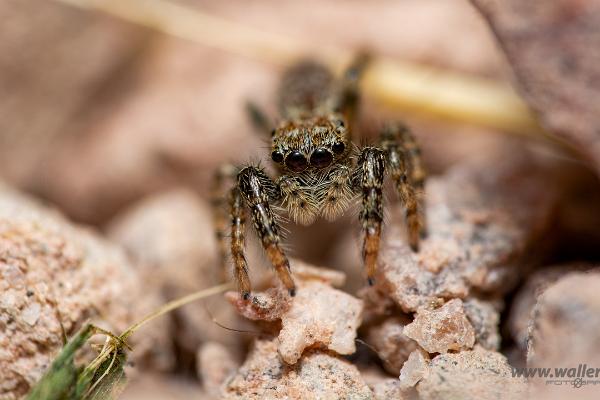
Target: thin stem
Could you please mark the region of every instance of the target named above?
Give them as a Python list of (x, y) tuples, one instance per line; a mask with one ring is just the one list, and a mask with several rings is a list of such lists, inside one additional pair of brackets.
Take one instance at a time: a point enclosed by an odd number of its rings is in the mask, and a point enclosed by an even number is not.
[(123, 342), (133, 333), (148, 322), (158, 317), (175, 309), (197, 300), (217, 294), (233, 288), (233, 283), (225, 283), (220, 285), (199, 291), (167, 303), (155, 311), (149, 314), (142, 319), (125, 330), (119, 337)]

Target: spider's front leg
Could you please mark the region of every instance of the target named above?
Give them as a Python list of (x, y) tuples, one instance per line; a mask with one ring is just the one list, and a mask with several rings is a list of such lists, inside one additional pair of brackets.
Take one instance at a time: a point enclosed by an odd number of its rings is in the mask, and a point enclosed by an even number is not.
[(394, 182), (402, 204), (405, 210), (405, 217), (408, 230), (408, 240), (412, 251), (418, 251), (420, 237), (425, 236), (425, 224), (422, 206), (422, 190), (424, 185), (425, 173), (420, 161), (419, 150), (414, 139), (405, 126), (398, 124), (391, 124), (386, 126), (381, 135), (381, 144), (386, 153), (387, 168)]
[(364, 263), (366, 268), (369, 285), (373, 285), (379, 250), (383, 218), (383, 192), (382, 194), (385, 170), (385, 156), (383, 151), (377, 148), (371, 147), (366, 147), (361, 152), (358, 160), (355, 178), (355, 187), (362, 191), (362, 209), (359, 215), (364, 235), (363, 240), (362, 254)]
[[(280, 279), (292, 296), (295, 294), (295, 285), (290, 272), (289, 261), (280, 246), (279, 228), (269, 204), (272, 201), (279, 199), (280, 195), (277, 186), (262, 169), (251, 166), (241, 169), (237, 176), (237, 189), (246, 204), (251, 211), (254, 227), (261, 240), (261, 243), (266, 252), (268, 258), (275, 269)], [(248, 294), (242, 293), (245, 298), (249, 298), (249, 289)], [(232, 253), (234, 239), (232, 236)]]

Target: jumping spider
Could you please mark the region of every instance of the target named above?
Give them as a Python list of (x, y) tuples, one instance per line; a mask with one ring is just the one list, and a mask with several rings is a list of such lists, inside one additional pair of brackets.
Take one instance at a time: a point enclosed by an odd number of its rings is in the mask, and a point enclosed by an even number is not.
[[(362, 195), (362, 209), (359, 215), (364, 235), (362, 253), (369, 284), (373, 284), (380, 243), (383, 215), (383, 186), (385, 173), (391, 176), (405, 210), (409, 244), (414, 251), (418, 251), (419, 240), (425, 233), (422, 201), (425, 173), (421, 163), (419, 150), (413, 137), (402, 124), (388, 124), (381, 133), (378, 146), (356, 147), (352, 141), (354, 122), (359, 97), (358, 82), (367, 62), (367, 57), (358, 57), (347, 70), (341, 79), (334, 80), (329, 70), (323, 66), (312, 62), (302, 62), (290, 68), (284, 75), (278, 92), (281, 120), (277, 126), (271, 126), (267, 117), (253, 105), (250, 109), (255, 124), (262, 130), (271, 133), (271, 158), (280, 176), (274, 180), (258, 165), (249, 165), (239, 168), (228, 166), (222, 168), (216, 173), (213, 204), (217, 209), (217, 236), (220, 241), (223, 260), (227, 253), (226, 236), (230, 237), (230, 249), (234, 267), (234, 274), (241, 296), (249, 300), (251, 289), (245, 255), (244, 227), (248, 208), (251, 213), (253, 224), (268, 258), (291, 295), (295, 295), (295, 285), (290, 272), (289, 260), (280, 246), (280, 227), (272, 207), (282, 206), (296, 223), (310, 225), (319, 215), (330, 221), (334, 220), (344, 212), (358, 195)], [(226, 197), (222, 196), (228, 178), (234, 182)], [(229, 218), (223, 212), (226, 202), (229, 206)], [(227, 236), (228, 219), (230, 232)]]

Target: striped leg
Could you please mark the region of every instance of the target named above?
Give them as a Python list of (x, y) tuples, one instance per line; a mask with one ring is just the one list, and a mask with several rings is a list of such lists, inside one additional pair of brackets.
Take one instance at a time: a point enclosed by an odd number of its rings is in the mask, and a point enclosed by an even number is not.
[(248, 274), (247, 262), (245, 256), (245, 224), (246, 214), (242, 197), (238, 188), (236, 187), (231, 190), (229, 197), (231, 224), (231, 252), (234, 265), (234, 277), (238, 286), (238, 289), (243, 299), (247, 300), (250, 298), (251, 286)]
[(237, 168), (229, 164), (225, 164), (215, 171), (211, 189), (211, 203), (213, 210), (213, 223), (215, 231), (215, 235), (219, 250), (221, 278), (223, 280), (227, 279), (226, 267), (228, 252), (228, 245), (227, 240), (229, 225), (229, 218), (230, 212), (228, 202), (232, 201), (229, 199), (230, 189), (234, 186), (237, 173)]
[(256, 167), (249, 166), (242, 169), (238, 174), (237, 178), (239, 191), (245, 202), (251, 211), (254, 227), (261, 240), (262, 245), (266, 252), (267, 256), (275, 269), (280, 279), (292, 296), (295, 294), (295, 285), (290, 272), (289, 261), (279, 245), (280, 240), (279, 229), (273, 213), (270, 207), (269, 202), (279, 198), (280, 194), (274, 182), (268, 177), (264, 171)]
[(424, 224), (418, 198), (415, 189), (410, 168), (408, 152), (404, 146), (403, 135), (403, 127), (399, 125), (388, 125), (381, 134), (381, 144), (386, 153), (387, 159), (387, 167), (397, 189), (402, 204), (405, 210), (405, 215), (408, 232), (408, 238), (409, 244), (413, 251), (418, 251), (420, 235), (423, 231)]
[(369, 285), (373, 285), (376, 268), (380, 242), (383, 218), (383, 196), (382, 191), (385, 169), (385, 156), (382, 150), (372, 147), (366, 147), (361, 151), (357, 165), (356, 184), (362, 192), (362, 209), (359, 215), (364, 235), (362, 252), (363, 260), (366, 268)]
[(420, 149), (414, 137), (410, 131), (406, 126), (400, 126), (402, 137), (403, 146), (406, 151), (407, 157), (408, 168), (412, 183), (415, 189), (415, 193), (417, 200), (420, 222), (420, 235), (422, 239), (426, 236), (426, 217), (424, 205), (425, 187), (426, 172), (422, 162), (421, 153)]

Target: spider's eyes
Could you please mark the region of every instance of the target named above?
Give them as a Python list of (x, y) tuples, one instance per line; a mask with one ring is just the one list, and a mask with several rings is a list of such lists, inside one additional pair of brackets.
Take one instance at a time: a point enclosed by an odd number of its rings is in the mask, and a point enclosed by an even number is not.
[(287, 156), (285, 160), (286, 166), (291, 170), (295, 172), (300, 172), (304, 170), (307, 166), (307, 160), (305, 156), (301, 153), (297, 151), (294, 151)]
[(333, 155), (327, 150), (323, 148), (319, 148), (314, 150), (310, 158), (310, 164), (317, 168), (324, 168), (328, 166), (333, 160)]
[(275, 136), (276, 132), (276, 129), (275, 128), (271, 130), (271, 136)]
[(345, 126), (344, 121), (340, 119), (341, 120), (337, 120), (336, 123), (336, 127), (343, 127)]
[(334, 153), (339, 155), (340, 154), (345, 150), (345, 145), (343, 142), (339, 142), (334, 144), (333, 143), (332, 149)]
[(273, 161), (277, 163), (281, 163), (283, 161), (284, 157), (284, 156), (281, 152), (277, 151), (273, 151), (271, 154), (271, 157)]

